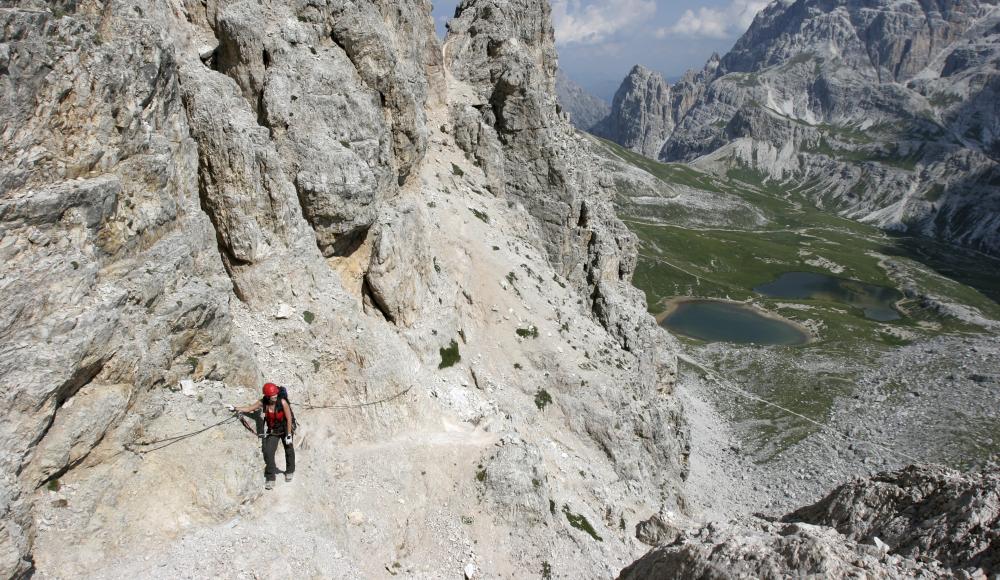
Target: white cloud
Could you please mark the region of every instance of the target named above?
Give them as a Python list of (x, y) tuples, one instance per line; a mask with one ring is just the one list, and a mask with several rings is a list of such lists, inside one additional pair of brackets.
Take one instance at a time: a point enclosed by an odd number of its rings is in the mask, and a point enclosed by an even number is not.
[(656, 3), (651, 0), (553, 0), (552, 4), (554, 25), (557, 44), (588, 43), (599, 43), (616, 32), (642, 19), (652, 16), (656, 10)]
[(752, 22), (757, 13), (769, 4), (771, 0), (731, 0), (729, 5), (719, 8), (701, 7), (696, 11), (688, 9), (673, 26), (657, 30), (656, 35), (660, 38), (670, 35), (723, 39), (735, 37), (745, 32)]

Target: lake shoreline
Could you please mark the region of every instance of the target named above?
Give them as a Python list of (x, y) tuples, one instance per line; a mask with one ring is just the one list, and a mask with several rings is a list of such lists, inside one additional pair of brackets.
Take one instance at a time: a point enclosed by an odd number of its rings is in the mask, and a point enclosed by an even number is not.
[[(759, 316), (781, 323), (786, 324), (800, 332), (805, 337), (805, 341), (795, 346), (803, 346), (813, 343), (817, 338), (810, 328), (801, 323), (760, 307), (757, 303), (750, 301), (741, 301), (728, 299), (690, 296), (677, 296), (663, 299), (659, 302), (664, 306), (664, 310), (654, 316), (658, 325), (671, 332), (687, 337), (682, 333), (666, 328), (663, 323), (672, 314), (683, 304), (694, 302), (712, 302), (721, 303), (744, 307), (749, 309)], [(697, 340), (702, 340), (694, 337), (688, 337)]]

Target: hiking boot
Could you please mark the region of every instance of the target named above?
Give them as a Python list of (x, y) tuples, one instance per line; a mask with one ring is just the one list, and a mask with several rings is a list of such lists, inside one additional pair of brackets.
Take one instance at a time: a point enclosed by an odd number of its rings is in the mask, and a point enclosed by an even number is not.
[(267, 480), (265, 484), (265, 489), (267, 490), (271, 490), (273, 489), (275, 485), (275, 481), (273, 480)]
[(287, 482), (291, 482), (293, 479), (293, 473), (286, 473), (285, 476), (285, 481)]

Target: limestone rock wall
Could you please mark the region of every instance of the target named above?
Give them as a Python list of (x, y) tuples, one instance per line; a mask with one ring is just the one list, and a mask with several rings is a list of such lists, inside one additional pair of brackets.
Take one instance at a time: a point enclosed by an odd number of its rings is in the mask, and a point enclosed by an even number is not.
[[(676, 363), (630, 278), (635, 266), (635, 239), (613, 215), (610, 191), (589, 173), (583, 146), (554, 104), (555, 53), (547, 3), (465, 1), (444, 51), (434, 34), (429, 2), (87, 0), (0, 2), (0, 370), (5, 408), (0, 456), (0, 573), (102, 577), (178, 573), (230, 574), (246, 556), (235, 549), (263, 530), (295, 525), (312, 556), (294, 557), (295, 544), (277, 547), (283, 567), (264, 575), (374, 575), (400, 559), (442, 575), (467, 546), (440, 546), (439, 530), (476, 513), (475, 523), (446, 529), (491, 550), (481, 558), (510, 567), (528, 551), (535, 563), (567, 553), (580, 541), (555, 499), (592, 518), (607, 540), (561, 562), (568, 574), (634, 555), (636, 546), (618, 524), (653, 505), (681, 506), (678, 483), (686, 472), (686, 432), (671, 392)], [(262, 498), (259, 449), (224, 408), (254, 400), (264, 379), (290, 386), (303, 409), (303, 476), (283, 491), (279, 511)], [(443, 352), (452, 346), (463, 354), (446, 367)], [(552, 406), (534, 401), (544, 389)]]
[[(667, 486), (687, 474), (684, 423), (675, 405), (660, 392), (671, 393), (677, 362), (662, 343), (662, 335), (644, 310), (640, 293), (629, 284), (636, 265), (636, 238), (613, 214), (614, 188), (603, 188), (589, 170), (590, 149), (573, 132), (567, 120), (558, 113), (553, 90), (557, 65), (550, 11), (546, 3), (490, 0), (462, 2), (449, 26), (449, 36), (445, 47), (446, 63), (454, 77), (472, 87), (472, 103), (451, 109), (459, 144), (498, 185), (494, 193), (524, 207), (537, 223), (540, 246), (553, 266), (580, 292), (590, 313), (617, 341), (625, 353), (626, 393), (601, 393), (609, 408), (582, 399), (570, 419), (576, 431), (587, 434), (603, 448), (624, 478)], [(627, 404), (629, 391), (642, 403), (626, 421), (615, 421), (608, 409)], [(648, 453), (658, 459), (645, 465), (633, 460)], [(637, 441), (623, 434), (630, 429), (645, 434)]]
[(142, 408), (149, 392), (171, 385), (187, 373), (187, 359), (197, 360), (199, 375), (215, 379), (253, 375), (256, 365), (236, 355), (240, 350), (231, 343), (230, 312), (231, 287), (216, 249), (216, 233), (200, 206), (197, 146), (188, 133), (172, 44), (161, 29), (139, 20), (123, 20), (105, 29), (87, 18), (58, 17), (46, 9), (0, 7), (5, 60), (0, 80), (3, 115), (0, 215), (3, 223), (0, 373), (5, 382), (2, 456), (3, 485), (0, 575), (12, 576), (30, 569), (29, 551), (33, 532), (30, 493), (88, 459), (92, 448), (109, 439), (119, 440), (124, 434), (112, 431), (128, 410)]

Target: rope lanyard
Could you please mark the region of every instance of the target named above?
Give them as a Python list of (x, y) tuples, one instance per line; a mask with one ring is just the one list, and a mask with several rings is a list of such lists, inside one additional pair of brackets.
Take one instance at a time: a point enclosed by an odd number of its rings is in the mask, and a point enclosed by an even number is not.
[[(240, 415), (236, 414), (223, 420), (194, 431), (137, 445), (125, 444), (125, 449), (141, 456), (162, 449), (179, 442), (196, 436), (227, 423), (237, 420)], [(363, 408), (396, 400), (409, 392), (413, 388), (411, 386), (386, 398), (357, 404), (323, 405), (295, 404), (297, 407), (308, 410), (321, 410), (325, 409), (340, 410)], [(156, 446), (151, 448), (148, 446)]]
[(137, 454), (141, 455), (162, 449), (186, 439), (194, 437), (200, 434), (229, 422), (236, 420), (238, 417), (234, 414), (233, 416), (198, 430), (146, 443), (140, 444), (141, 446), (146, 447), (153, 445), (158, 445), (150, 449), (137, 449), (133, 446), (129, 444), (124, 445), (125, 449)]

